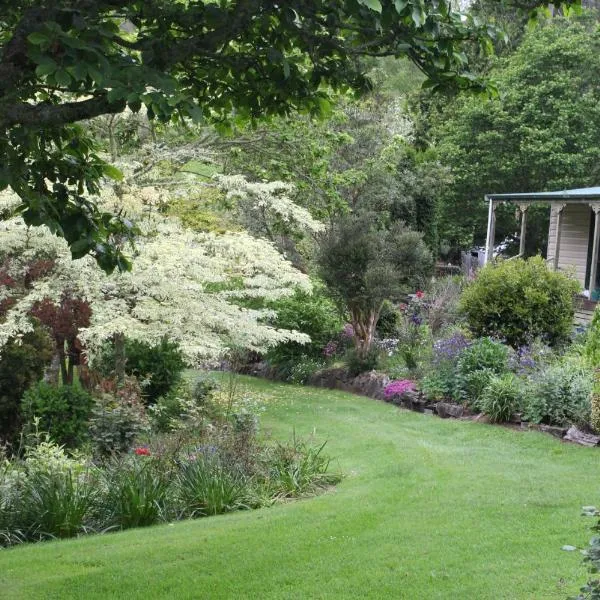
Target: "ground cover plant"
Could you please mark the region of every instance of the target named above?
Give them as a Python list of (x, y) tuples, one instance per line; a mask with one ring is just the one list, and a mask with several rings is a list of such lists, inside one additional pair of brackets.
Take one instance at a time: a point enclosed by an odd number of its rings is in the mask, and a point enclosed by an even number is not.
[(258, 511), (242, 511), (219, 517), (72, 540), (22, 546), (0, 552), (0, 586), (12, 598), (102, 598), (117, 596), (135, 599), (166, 595), (185, 597), (201, 592), (214, 598), (245, 597), (278, 598), (284, 596), (338, 598), (350, 597), (521, 599), (561, 599), (574, 594), (588, 576), (578, 553), (560, 550), (567, 543), (582, 548), (589, 537), (586, 523), (577, 515), (578, 507), (587, 503), (600, 473), (595, 449), (563, 444), (536, 432), (515, 431), (476, 423), (437, 419), (345, 393), (245, 379), (243, 386), (254, 398), (262, 393), (266, 407), (260, 426), (285, 441), (294, 429), (297, 436), (327, 440), (326, 450), (348, 475), (335, 492)]

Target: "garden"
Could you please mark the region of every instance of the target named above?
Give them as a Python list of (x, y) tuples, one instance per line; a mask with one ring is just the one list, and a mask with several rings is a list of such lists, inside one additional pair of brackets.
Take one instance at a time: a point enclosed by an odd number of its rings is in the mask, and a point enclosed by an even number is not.
[(298, 1), (73, 2), (53, 8), (34, 1), (5, 8), (0, 24), (0, 591), (10, 598), (199, 597), (552, 598), (600, 599), (600, 538), (589, 533), (600, 528), (597, 502), (600, 447), (600, 307), (593, 309), (600, 289), (598, 196), (578, 195), (563, 213), (562, 196), (533, 196), (516, 211), (504, 195), (597, 186), (600, 142), (600, 14), (595, 2), (532, 3), (399, 0)]

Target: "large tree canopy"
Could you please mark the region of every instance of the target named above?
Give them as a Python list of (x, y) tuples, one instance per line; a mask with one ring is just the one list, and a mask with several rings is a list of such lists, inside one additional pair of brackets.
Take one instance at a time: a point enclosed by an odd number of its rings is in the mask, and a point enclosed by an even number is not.
[[(556, 190), (597, 185), (600, 177), (600, 37), (596, 15), (576, 18), (553, 18), (528, 31), (517, 51), (497, 64), (492, 73), (498, 85), (499, 97), (491, 99), (462, 96), (445, 108), (435, 129), (442, 158), (452, 169), (454, 183), (447, 188), (442, 208), (441, 234), (458, 245), (485, 241), (487, 206), (482, 200), (485, 193)], [(547, 208), (544, 223), (530, 218), (528, 240), (536, 245), (528, 249), (531, 254), (545, 247), (543, 232), (547, 232)], [(507, 207), (500, 217), (497, 228), (498, 237), (515, 232), (514, 207)], [(533, 227), (539, 230), (534, 236)]]
[(362, 56), (408, 56), (427, 76), (432, 85), (481, 86), (480, 82), (468, 72), (467, 59), (460, 46), (466, 39), (488, 44), (492, 30), (452, 10), (450, 0), (290, 0), (278, 3), (265, 0), (189, 0), (185, 2), (157, 0), (69, 0), (59, 3), (42, 0), (3, 3), (0, 25), (0, 190), (10, 186), (23, 201), (19, 209), (27, 224), (45, 224), (68, 241), (74, 258), (91, 253), (105, 270), (128, 268), (122, 245), (132, 232), (126, 219), (103, 212), (85, 196), (96, 193), (102, 176), (119, 177), (119, 172), (103, 162), (77, 122), (101, 115), (146, 108), (149, 117), (163, 120), (193, 118), (230, 126), (237, 121), (297, 110), (319, 113), (327, 111), (327, 90), (369, 87), (358, 59)]

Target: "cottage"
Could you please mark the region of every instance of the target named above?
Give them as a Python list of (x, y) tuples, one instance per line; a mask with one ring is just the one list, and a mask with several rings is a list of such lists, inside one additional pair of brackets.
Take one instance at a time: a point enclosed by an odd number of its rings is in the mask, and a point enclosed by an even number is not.
[(600, 187), (594, 187), (552, 192), (501, 194), (492, 194), (485, 196), (489, 206), (485, 262), (491, 260), (494, 245), (495, 229), (495, 210), (499, 204), (508, 202), (516, 205), (521, 215), (520, 255), (524, 255), (528, 207), (533, 203), (548, 203), (550, 207), (550, 224), (546, 259), (555, 269), (568, 270), (574, 273), (584, 291), (578, 299), (576, 310), (576, 322), (584, 324), (590, 321), (597, 303), (600, 299), (600, 270), (598, 266), (600, 247)]

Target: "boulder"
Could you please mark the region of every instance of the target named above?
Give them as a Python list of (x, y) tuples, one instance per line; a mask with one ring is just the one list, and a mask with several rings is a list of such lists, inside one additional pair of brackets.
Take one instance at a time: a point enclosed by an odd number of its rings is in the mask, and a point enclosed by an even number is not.
[(561, 439), (566, 435), (568, 431), (568, 427), (564, 427), (545, 425), (540, 425), (539, 427), (540, 431), (547, 433)]
[(464, 410), (463, 406), (461, 405), (444, 402), (438, 402), (436, 405), (436, 411), (438, 415), (442, 418), (459, 418), (463, 416)]
[(564, 437), (565, 440), (571, 441), (582, 445), (589, 446), (597, 446), (600, 442), (600, 436), (584, 432), (580, 430), (574, 426), (571, 426)]

